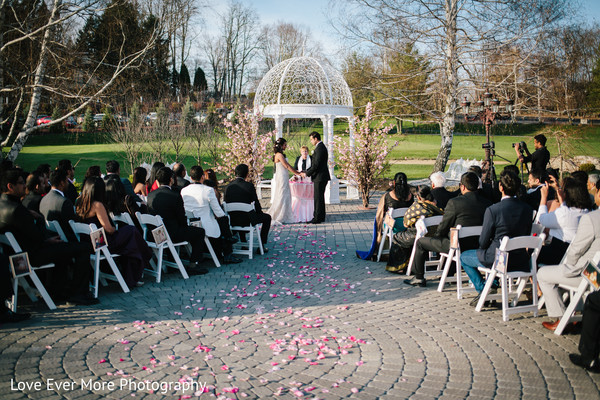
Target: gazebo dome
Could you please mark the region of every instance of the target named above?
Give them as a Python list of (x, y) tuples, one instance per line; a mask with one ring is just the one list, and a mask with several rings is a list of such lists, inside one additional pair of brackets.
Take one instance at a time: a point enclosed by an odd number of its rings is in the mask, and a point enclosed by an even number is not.
[(259, 85), (254, 99), (254, 111), (263, 114), (263, 117), (282, 117), (286, 118), (319, 117), (326, 115), (333, 115), (337, 117), (349, 117), (353, 115), (353, 105), (351, 92), (342, 75), (328, 64), (311, 57), (295, 57), (283, 61), (275, 66), (264, 76)]

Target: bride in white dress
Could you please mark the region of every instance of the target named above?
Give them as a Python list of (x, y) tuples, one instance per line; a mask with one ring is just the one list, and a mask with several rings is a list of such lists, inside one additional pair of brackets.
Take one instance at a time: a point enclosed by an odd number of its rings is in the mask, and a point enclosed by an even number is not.
[(292, 201), (289, 183), (289, 175), (288, 171), (298, 176), (301, 174), (289, 164), (283, 152), (287, 146), (286, 139), (280, 138), (276, 142), (274, 148), (274, 155), (275, 171), (272, 182), (272, 191), (271, 195), (272, 201), (272, 205), (267, 213), (271, 215), (273, 222), (281, 224), (286, 223), (293, 223), (294, 221), (292, 210)]

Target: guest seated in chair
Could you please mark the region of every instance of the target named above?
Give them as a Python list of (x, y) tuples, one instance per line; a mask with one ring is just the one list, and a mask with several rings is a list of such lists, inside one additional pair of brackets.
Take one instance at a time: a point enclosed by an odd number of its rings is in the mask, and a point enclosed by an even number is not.
[(98, 303), (98, 299), (93, 298), (89, 290), (89, 284), (92, 271), (90, 267), (88, 250), (86, 245), (81, 243), (65, 243), (55, 236), (49, 236), (44, 225), (38, 224), (32, 215), (21, 203), (19, 199), (25, 194), (25, 179), (23, 171), (17, 168), (12, 168), (3, 172), (0, 181), (0, 188), (2, 192), (0, 196), (0, 232), (12, 232), (23, 251), (28, 253), (30, 261), (33, 267), (38, 267), (50, 263), (54, 263), (56, 267), (46, 270), (49, 277), (41, 277), (52, 298), (58, 301), (64, 299), (77, 305), (92, 305)]
[[(471, 306), (476, 306), (479, 300), (480, 295), (485, 285), (485, 281), (478, 269), (479, 266), (490, 268), (494, 262), (496, 250), (504, 236), (511, 238), (530, 235), (531, 231), (533, 211), (529, 205), (516, 198), (521, 182), (520, 178), (512, 172), (504, 171), (500, 174), (499, 189), (502, 196), (501, 201), (487, 208), (484, 214), (482, 232), (479, 240), (479, 248), (475, 250), (468, 250), (461, 253), (461, 263), (463, 268), (473, 284), (478, 294), (470, 303)], [(509, 253), (508, 262), (508, 271), (529, 271), (530, 265), (529, 254), (523, 249), (519, 249)], [(492, 287), (493, 292), (498, 288)]]
[(428, 217), (439, 215), (443, 215), (443, 210), (436, 206), (429, 186), (422, 186), (418, 188), (416, 200), (409, 208), (404, 216), (403, 223), (406, 230), (396, 233), (393, 237), (392, 244), (386, 270), (395, 273), (402, 273), (407, 266), (417, 232), (415, 225), (421, 216)]
[[(544, 296), (548, 317), (555, 320), (543, 323), (544, 327), (551, 330), (555, 330), (559, 323), (561, 318), (565, 311), (565, 307), (559, 289), (558, 285), (563, 284), (577, 286), (584, 278), (580, 275), (588, 263), (600, 249), (600, 209), (581, 216), (576, 234), (566, 252), (564, 263), (557, 265), (548, 265), (540, 267), (537, 276), (539, 286)], [(600, 199), (600, 194), (596, 193), (596, 198)]]
[[(441, 253), (445, 253), (449, 251), (450, 247), (450, 228), (460, 225), (465, 227), (482, 225), (484, 214), (487, 208), (492, 204), (490, 200), (480, 195), (477, 189), (480, 180), (474, 172), (467, 172), (461, 176), (460, 191), (462, 195), (450, 199), (447, 204), (441, 223), (439, 224), (435, 233), (432, 237), (423, 237), (417, 241), (417, 247), (415, 251), (414, 266), (414, 278), (405, 280), (405, 283), (415, 286), (426, 287), (426, 281), (424, 276), (425, 272), (425, 267), (426, 255), (430, 251)], [(477, 237), (461, 239), (461, 251), (478, 248)]]
[[(398, 171), (390, 185), (393, 185), (381, 198), (378, 204), (374, 224), (373, 238), (370, 251), (356, 251), (357, 257), (366, 260), (371, 259), (376, 260), (380, 241), (385, 239), (381, 237), (384, 223), (386, 218), (386, 214), (389, 208), (406, 208), (413, 204), (414, 197), (413, 193), (416, 189), (408, 184), (407, 177), (404, 173)], [(394, 234), (406, 229), (403, 224), (403, 219), (399, 218), (394, 223), (393, 228)], [(387, 222), (391, 224), (392, 220)]]
[(148, 209), (151, 214), (158, 215), (162, 217), (165, 227), (172, 241), (177, 242), (187, 241), (192, 247), (192, 253), (190, 256), (190, 264), (187, 270), (189, 275), (200, 275), (208, 272), (207, 268), (199, 267), (198, 263), (202, 261), (204, 250), (204, 237), (205, 233), (204, 229), (192, 226), (188, 226), (183, 200), (180, 194), (170, 189), (174, 181), (174, 175), (171, 169), (167, 167), (161, 167), (156, 174), (156, 181), (159, 185), (157, 189), (149, 193), (148, 198)]
[[(586, 186), (580, 182), (568, 177), (563, 180), (562, 188), (559, 188), (555, 179), (551, 177), (548, 182), (541, 187), (540, 192), (541, 194), (537, 218), (540, 224), (549, 229), (550, 244), (543, 246), (538, 257), (538, 264), (555, 264), (562, 259), (569, 245), (572, 241), (576, 233), (581, 216), (589, 212), (592, 208), (593, 201), (589, 197)], [(551, 186), (557, 192), (557, 200), (560, 205), (555, 211), (549, 212), (547, 207), (548, 193)]]
[[(105, 204), (106, 198), (105, 184), (102, 178), (92, 177), (85, 182), (76, 210), (79, 221), (88, 224), (94, 223), (99, 228), (104, 228), (108, 242), (108, 248), (111, 253), (120, 255), (126, 262), (120, 262), (123, 277), (129, 288), (143, 285), (142, 278), (143, 270), (148, 267), (152, 254), (147, 244), (139, 232), (134, 226), (128, 225), (122, 226), (117, 230), (107, 211)], [(117, 183), (121, 184), (119, 180), (109, 179)]]
[(193, 213), (195, 217), (200, 219), (206, 235), (209, 239), (213, 248), (223, 263), (227, 264), (236, 263), (240, 263), (242, 260), (232, 255), (232, 244), (238, 240), (233, 238), (229, 226), (229, 220), (222, 209), (216, 197), (215, 192), (212, 188), (203, 184), (204, 178), (204, 172), (201, 166), (193, 166), (191, 169), (191, 178), (193, 182), (181, 190), (181, 195), (183, 199), (185, 210)]
[(447, 204), (450, 199), (456, 197), (459, 193), (459, 191), (449, 192), (445, 187), (446, 179), (443, 173), (438, 171), (430, 175), (430, 178), (432, 190), (432, 194), (437, 206), (442, 209), (445, 209)]
[(27, 209), (35, 212), (40, 214), (40, 210), (39, 208), (42, 197), (46, 193), (45, 188), (45, 178), (39, 171), (35, 171), (29, 174), (26, 181), (26, 186), (27, 194), (22, 198), (22, 203)]
[(246, 213), (234, 212), (230, 213), (230, 222), (231, 226), (247, 226), (251, 224), (262, 224), (260, 234), (263, 247), (265, 252), (269, 250), (264, 247), (267, 242), (271, 223), (271, 216), (263, 212), (257, 196), (255, 187), (252, 183), (246, 181), (249, 171), (247, 164), (240, 164), (235, 169), (235, 173), (236, 177), (227, 187), (224, 194), (224, 202), (231, 203), (237, 202), (250, 204), (254, 201), (255, 212), (250, 214)]
[(51, 191), (43, 197), (40, 206), (40, 211), (47, 221), (58, 221), (69, 243), (78, 241), (69, 224), (69, 220), (75, 220), (76, 216), (74, 210), (74, 206), (69, 199), (65, 197), (64, 193), (68, 186), (67, 173), (62, 169), (56, 169), (50, 173)]

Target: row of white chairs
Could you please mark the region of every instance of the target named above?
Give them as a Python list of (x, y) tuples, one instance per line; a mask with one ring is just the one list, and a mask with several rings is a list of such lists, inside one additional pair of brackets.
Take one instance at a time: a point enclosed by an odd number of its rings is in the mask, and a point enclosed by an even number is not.
[[(486, 301), (491, 300), (500, 300), (502, 304), (502, 316), (504, 321), (508, 321), (511, 314), (528, 312), (532, 312), (536, 316), (544, 303), (543, 298), (538, 299), (537, 284), (537, 258), (546, 238), (541, 224), (533, 223), (531, 235), (512, 238), (504, 237), (501, 242), (499, 249), (503, 252), (508, 252), (518, 249), (526, 249), (531, 253), (529, 271), (507, 272), (496, 267), (496, 263), (490, 268), (478, 268), (486, 277), (486, 283), (476, 307), (477, 312), (481, 311)], [(448, 252), (439, 254), (439, 260), (427, 261), (425, 266), (426, 270), (425, 274), (426, 278), (440, 276), (437, 292), (442, 292), (447, 284), (452, 282), (456, 283), (457, 299), (462, 299), (464, 293), (475, 291), (463, 270), (460, 261), (461, 252), (459, 241), (452, 246)], [(560, 336), (569, 322), (581, 320), (581, 316), (574, 314), (587, 293), (593, 289), (590, 283), (582, 276), (580, 283), (577, 287), (562, 285), (560, 287), (569, 293), (571, 301), (554, 333)], [(442, 221), (440, 216), (426, 218), (422, 216), (417, 224), (417, 233), (406, 274), (410, 275), (416, 249), (416, 241), (426, 235), (428, 227), (437, 225)], [(389, 253), (393, 234), (391, 228), (385, 224), (379, 248), (378, 261), (383, 254)], [(461, 227), (459, 224), (456, 228), (458, 239), (481, 236), (482, 226)], [(531, 288), (531, 303), (519, 305), (520, 298), (528, 284)], [(501, 289), (500, 293), (494, 294), (489, 293), (496, 277), (500, 280)], [(390, 210), (387, 214), (394, 218), (405, 215), (406, 209)], [(452, 262), (456, 264), (456, 273), (454, 277), (448, 277)], [(387, 240), (389, 244), (388, 251), (384, 250), (384, 244)], [(600, 252), (596, 258), (600, 259)]]
[[(182, 247), (191, 255), (191, 245), (186, 241), (173, 243), (165, 227), (166, 240), (158, 244), (152, 238), (152, 230), (164, 226), (162, 218), (156, 215), (144, 214), (137, 212), (136, 217), (142, 228), (144, 239), (155, 255), (150, 261), (151, 270), (146, 268), (145, 272), (156, 277), (156, 282), (160, 282), (164, 271), (169, 267), (177, 268), (184, 279), (188, 279), (189, 275), (184, 267), (179, 251)], [(110, 253), (107, 245), (96, 249), (90, 256), (90, 261), (93, 271), (93, 281), (91, 285), (93, 296), (97, 298), (100, 284), (107, 286), (107, 280), (116, 281), (126, 294), (130, 291), (114, 259), (120, 255)], [(13, 280), (13, 294), (10, 305), (12, 310), (16, 313), (18, 287), (21, 286), (32, 301), (37, 301), (36, 293), (25, 278), (30, 278), (35, 287), (50, 309), (56, 309), (55, 304), (35, 272), (39, 270), (54, 267), (54, 263), (32, 268), (29, 272), (18, 275)], [(247, 242), (241, 241), (234, 245), (233, 254), (248, 255), (249, 259), (253, 258), (255, 247), (264, 255), (264, 250), (260, 237), (260, 224), (247, 226), (231, 226), (232, 231), (248, 234)], [(70, 220), (69, 224), (77, 239), (81, 241), (83, 236), (89, 236), (99, 228), (95, 225), (77, 222)], [(10, 247), (13, 254), (21, 253), (22, 249), (11, 232), (0, 234), (0, 244)], [(236, 203), (223, 203), (226, 212), (251, 212), (254, 208), (254, 204)], [(67, 238), (58, 221), (46, 221), (47, 229), (57, 234), (63, 241), (68, 242)], [(111, 212), (111, 217), (118, 227), (119, 223), (134, 226), (133, 218), (127, 213), (116, 215)], [(205, 236), (205, 245), (216, 267), (222, 266), (208, 238)], [(111, 273), (103, 272), (100, 267), (103, 261), (107, 262)], [(169, 251), (173, 262), (165, 259), (165, 250)], [(194, 225), (201, 226), (198, 220)]]

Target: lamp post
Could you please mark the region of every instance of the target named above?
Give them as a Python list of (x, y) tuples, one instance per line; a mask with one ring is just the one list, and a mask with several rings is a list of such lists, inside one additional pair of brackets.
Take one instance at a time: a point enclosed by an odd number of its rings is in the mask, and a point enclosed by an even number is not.
[(485, 152), (485, 158), (482, 170), (483, 174), (482, 181), (488, 183), (492, 183), (495, 179), (495, 174), (493, 164), (493, 160), (495, 143), (490, 140), (490, 130), (495, 120), (504, 120), (512, 118), (514, 101), (508, 98), (503, 102), (506, 114), (501, 114), (500, 109), (501, 101), (496, 98), (487, 90), (476, 103), (475, 115), (469, 116), (471, 102), (465, 97), (461, 105), (466, 123), (467, 122), (480, 120), (484, 123), (486, 136), (486, 142), (482, 146)]

